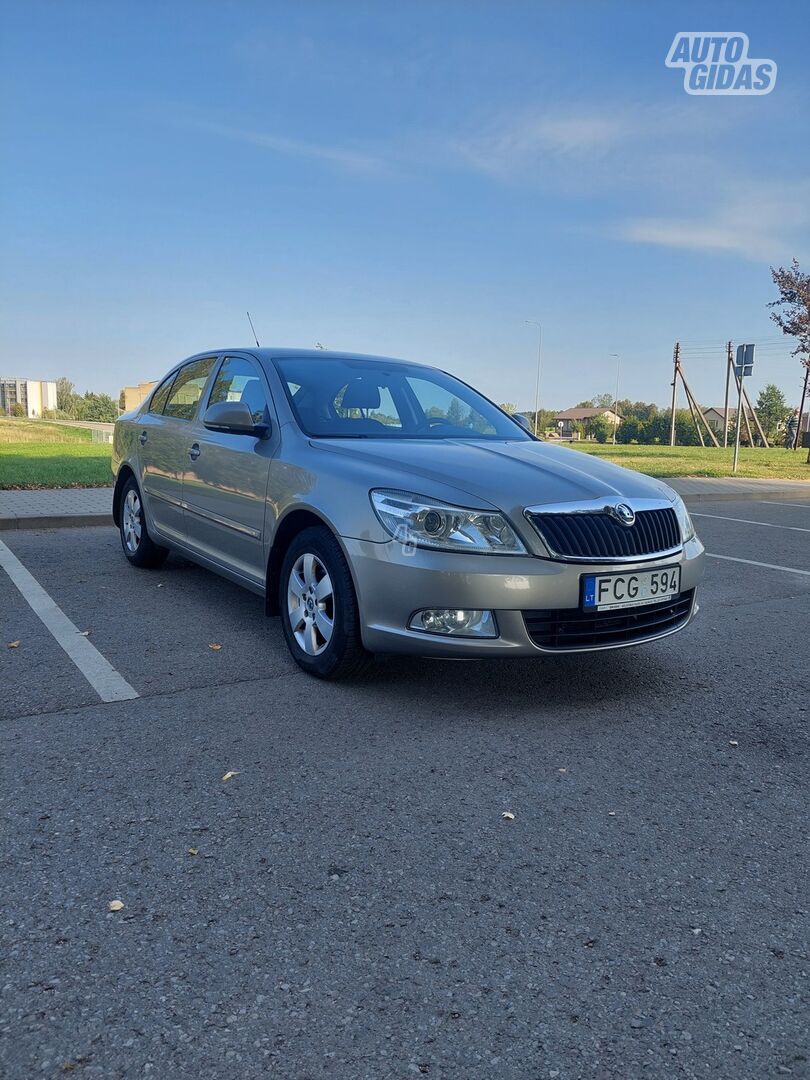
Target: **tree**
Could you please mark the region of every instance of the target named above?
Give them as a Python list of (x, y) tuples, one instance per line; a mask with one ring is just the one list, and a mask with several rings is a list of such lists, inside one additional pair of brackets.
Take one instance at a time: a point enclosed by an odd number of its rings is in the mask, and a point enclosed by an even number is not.
[(83, 421), (114, 422), (118, 415), (118, 409), (114, 400), (108, 394), (96, 394), (89, 391), (83, 399), (79, 399), (78, 418)]
[(597, 442), (603, 444), (607, 442), (613, 430), (613, 424), (603, 415), (597, 415), (590, 420), (589, 430), (589, 434), (593, 436)]
[(447, 421), (451, 424), (458, 427), (463, 427), (467, 418), (462, 404), (459, 399), (454, 397), (451, 402), (447, 410), (446, 417)]
[(11, 413), (12, 417), (19, 418), (26, 418), (26, 412), (25, 408), (21, 402), (15, 402), (11, 407)]
[(56, 382), (57, 408), (68, 415), (72, 415), (75, 411), (78, 396), (76, 392), (74, 384), (67, 377), (58, 377)]
[(767, 438), (769, 442), (774, 440), (780, 427), (787, 419), (791, 411), (784, 394), (775, 384), (768, 384), (759, 394), (756, 404), (756, 412)]
[(508, 402), (504, 402), (506, 403), (501, 403), (499, 407), (506, 413), (513, 414), (517, 412), (517, 407), (514, 403)]
[(801, 426), (806, 392), (810, 383), (810, 274), (801, 273), (797, 259), (793, 258), (790, 268), (781, 267), (777, 269), (771, 268), (772, 278), (780, 293), (779, 299), (768, 304), (770, 308), (782, 309), (771, 313), (771, 317), (785, 334), (797, 338), (797, 344), (792, 354), (802, 356), (801, 363), (805, 369), (804, 386), (798, 411)]
[(621, 422), (617, 429), (616, 438), (617, 443), (625, 444), (634, 443), (645, 443), (648, 439), (648, 424), (634, 416), (631, 416)]
[(801, 273), (798, 261), (794, 257), (790, 268), (781, 267), (777, 269), (771, 268), (772, 278), (780, 293), (779, 299), (769, 303), (767, 307), (783, 309), (771, 312), (771, 318), (785, 334), (796, 338), (798, 343), (793, 351), (794, 355), (805, 354), (805, 364), (810, 363), (810, 274)]
[(639, 401), (633, 402), (628, 399), (624, 399), (617, 402), (615, 407), (617, 412), (624, 420), (635, 419), (645, 422), (650, 420), (658, 413), (658, 407), (653, 403), (647, 403)]
[(539, 409), (536, 414), (531, 408), (524, 410), (517, 410), (527, 417), (531, 424), (531, 429), (534, 433), (535, 427), (539, 434), (548, 429), (555, 429), (555, 421), (556, 411), (547, 409)]

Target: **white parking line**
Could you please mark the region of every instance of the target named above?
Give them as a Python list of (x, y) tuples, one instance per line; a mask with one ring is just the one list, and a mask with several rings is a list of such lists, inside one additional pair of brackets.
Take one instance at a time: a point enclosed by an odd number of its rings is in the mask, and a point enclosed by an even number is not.
[(712, 553), (706, 552), (707, 557), (751, 565), (763, 568), (786, 572), (804, 576), (810, 576), (810, 570), (806, 570), (786, 567), (780, 565), (772, 564)]
[(68, 618), (37, 581), (4, 543), (0, 540), (0, 564), (31, 608), (104, 702), (135, 699), (139, 696), (133, 688)]
[(810, 501), (803, 503), (797, 503), (787, 502), (779, 500), (780, 501), (759, 500), (760, 503), (769, 505), (793, 507), (805, 509), (810, 509)]
[(690, 511), (690, 517), (701, 517), (727, 521), (751, 524), (767, 527), (810, 533), (810, 528), (806, 528), (786, 525), (782, 525), (763, 522), (747, 519), (743, 519), (712, 514), (701, 513), (697, 513)]

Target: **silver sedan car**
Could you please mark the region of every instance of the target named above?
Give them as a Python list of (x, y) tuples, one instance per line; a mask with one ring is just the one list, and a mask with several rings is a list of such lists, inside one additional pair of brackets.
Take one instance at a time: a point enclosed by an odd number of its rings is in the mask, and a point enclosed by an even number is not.
[(524, 418), (511, 417), (463, 382), (436, 368), (387, 358), (322, 351), (253, 348), (214, 350), (185, 360), (168, 373), (138, 410), (120, 417), (113, 436), (114, 514), (127, 560), (137, 567), (158, 567), (171, 549), (263, 596), (268, 614), (279, 615), (289, 650), (302, 669), (321, 678), (341, 678), (362, 670), (374, 653), (410, 653), (436, 657), (513, 657), (619, 648), (675, 634), (692, 620), (705, 557), (686, 508), (677, 493), (657, 480), (531, 436)]

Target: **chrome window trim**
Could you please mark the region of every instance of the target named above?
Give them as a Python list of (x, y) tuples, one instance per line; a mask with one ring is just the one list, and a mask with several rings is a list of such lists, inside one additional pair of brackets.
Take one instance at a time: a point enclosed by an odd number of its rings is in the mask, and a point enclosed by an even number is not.
[(681, 554), (683, 550), (682, 543), (671, 548), (649, 554), (630, 556), (589, 556), (585, 557), (564, 555), (555, 550), (539, 526), (532, 519), (531, 514), (590, 514), (607, 512), (608, 508), (619, 503), (630, 505), (635, 513), (645, 510), (674, 510), (674, 503), (663, 497), (659, 499), (649, 498), (630, 499), (617, 495), (579, 502), (553, 503), (536, 505), (524, 508), (523, 514), (527, 521), (544, 545), (552, 561), (586, 565), (636, 564), (655, 561)]

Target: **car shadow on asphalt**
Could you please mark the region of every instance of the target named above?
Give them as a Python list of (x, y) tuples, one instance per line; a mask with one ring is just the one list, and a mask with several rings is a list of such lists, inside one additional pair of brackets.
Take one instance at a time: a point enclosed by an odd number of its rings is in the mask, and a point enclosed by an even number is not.
[[(591, 653), (564, 654), (510, 659), (458, 659), (379, 655), (370, 669), (362, 676), (329, 686), (344, 689), (358, 698), (358, 703), (400, 699), (411, 707), (420, 694), (434, 703), (437, 698), (452, 699), (453, 709), (511, 706), (535, 711), (598, 703), (616, 708), (631, 700), (636, 708), (644, 697), (655, 698), (654, 688), (682, 685), (685, 669), (684, 645), (688, 648), (687, 636), (694, 632), (688, 628), (683, 636), (639, 646)], [(183, 573), (183, 588), (206, 608), (214, 601), (228, 607), (239, 602), (243, 620), (247, 613), (242, 606), (247, 595), (241, 587), (173, 554), (166, 569)], [(318, 682), (297, 668), (286, 647), (278, 617), (265, 618), (261, 598), (254, 597), (257, 630), (283, 664), (285, 678), (301, 679), (302, 691)]]

